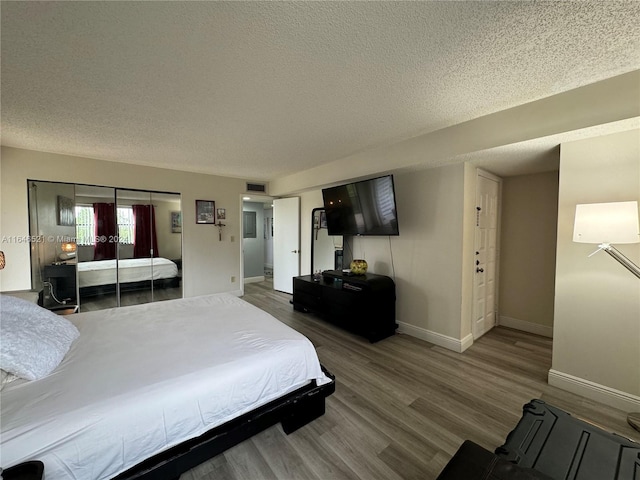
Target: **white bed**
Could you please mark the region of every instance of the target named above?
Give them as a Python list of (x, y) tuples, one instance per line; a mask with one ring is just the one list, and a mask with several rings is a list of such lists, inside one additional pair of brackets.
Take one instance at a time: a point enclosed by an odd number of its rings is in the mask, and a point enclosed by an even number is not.
[(46, 479), (108, 479), (154, 455), (313, 381), (320, 385), (332, 381), (322, 371), (314, 347), (308, 339), (265, 312), (230, 294), (217, 294), (78, 314), (66, 317), (75, 324), (80, 334), (58, 367), (46, 377), (36, 381), (18, 380), (5, 386), (1, 393), (1, 466), (6, 467), (28, 460), (39, 460), (44, 463)]
[(156, 258), (143, 258), (129, 259), (113, 260), (106, 260), (82, 262), (78, 262), (78, 276), (80, 288), (114, 284), (116, 283), (116, 268), (118, 269), (117, 274), (118, 283), (128, 283), (173, 278), (178, 275), (178, 266), (172, 261), (164, 258), (158, 257)]

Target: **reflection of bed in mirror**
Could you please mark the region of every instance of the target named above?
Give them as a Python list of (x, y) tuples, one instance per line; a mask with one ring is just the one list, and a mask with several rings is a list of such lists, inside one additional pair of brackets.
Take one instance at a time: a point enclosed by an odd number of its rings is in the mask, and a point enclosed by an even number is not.
[(180, 278), (177, 264), (173, 261), (159, 257), (154, 258), (143, 258), (78, 262), (78, 278), (81, 297), (86, 297), (116, 292), (116, 278), (120, 285), (120, 291), (130, 291), (148, 289), (153, 281), (154, 288), (173, 288), (179, 286)]

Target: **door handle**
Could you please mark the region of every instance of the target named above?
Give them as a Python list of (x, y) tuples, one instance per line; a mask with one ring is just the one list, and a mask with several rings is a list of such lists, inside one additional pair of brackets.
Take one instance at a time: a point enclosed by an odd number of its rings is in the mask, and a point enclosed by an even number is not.
[(483, 273), (484, 271), (484, 269), (482, 268), (476, 268), (476, 272), (479, 273)]
[(294, 250), (292, 251), (290, 252), (292, 253), (299, 253), (299, 250)]

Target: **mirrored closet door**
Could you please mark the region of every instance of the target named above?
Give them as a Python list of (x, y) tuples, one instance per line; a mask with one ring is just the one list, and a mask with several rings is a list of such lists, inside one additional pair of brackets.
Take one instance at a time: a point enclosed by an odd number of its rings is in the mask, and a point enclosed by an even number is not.
[(76, 234), (74, 212), (75, 185), (71, 184), (32, 181), (28, 181), (30, 245), (32, 289), (39, 294), (38, 303), (52, 311), (74, 313), (77, 309), (78, 301), (76, 276), (75, 240)]
[(120, 304), (122, 306), (153, 302), (153, 272), (153, 262), (158, 254), (154, 207), (151, 203), (151, 192), (118, 189), (116, 194), (117, 208), (116, 218), (118, 229), (118, 255), (117, 270)]
[(118, 258), (118, 280), (120, 305), (130, 305), (182, 297), (181, 278), (181, 249), (180, 196), (176, 194), (117, 189)]
[[(49, 182), (29, 181), (31, 232), (37, 232), (44, 240), (38, 249), (32, 248), (32, 286), (41, 293), (41, 304), (53, 310), (67, 308), (77, 305), (82, 312), (182, 297), (182, 260), (181, 203), (179, 194)], [(57, 196), (65, 196), (70, 218), (65, 230), (51, 228), (52, 218), (49, 212), (52, 208), (59, 219), (60, 213)], [(75, 290), (75, 297), (66, 301), (57, 294), (63, 284), (69, 289)], [(53, 275), (65, 273), (69, 279), (66, 283), (56, 279)], [(56, 206), (53, 208), (52, 197), (56, 197)], [(66, 234), (71, 241), (62, 242)]]
[(76, 233), (79, 297), (82, 311), (110, 308), (118, 306), (117, 286), (118, 282), (116, 266), (118, 249), (117, 225), (116, 220), (117, 208), (114, 188), (97, 186), (77, 185), (75, 201)]

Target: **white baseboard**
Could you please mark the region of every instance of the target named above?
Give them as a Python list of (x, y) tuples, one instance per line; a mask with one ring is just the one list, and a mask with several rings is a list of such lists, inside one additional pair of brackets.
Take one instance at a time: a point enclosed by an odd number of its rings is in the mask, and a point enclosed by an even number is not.
[(470, 334), (462, 339), (458, 339), (402, 322), (397, 322), (399, 326), (398, 331), (400, 333), (412, 336), (459, 353), (463, 352), (473, 344), (473, 336)]
[(550, 368), (548, 375), (548, 381), (549, 385), (571, 392), (627, 412), (636, 411), (640, 411), (640, 397), (602, 385), (562, 372)]
[(250, 277), (244, 278), (244, 284), (253, 283), (257, 283), (265, 281), (265, 277), (264, 275), (262, 276)]
[(547, 337), (553, 338), (553, 328), (548, 326), (538, 324), (506, 316), (499, 316), (499, 325)]

